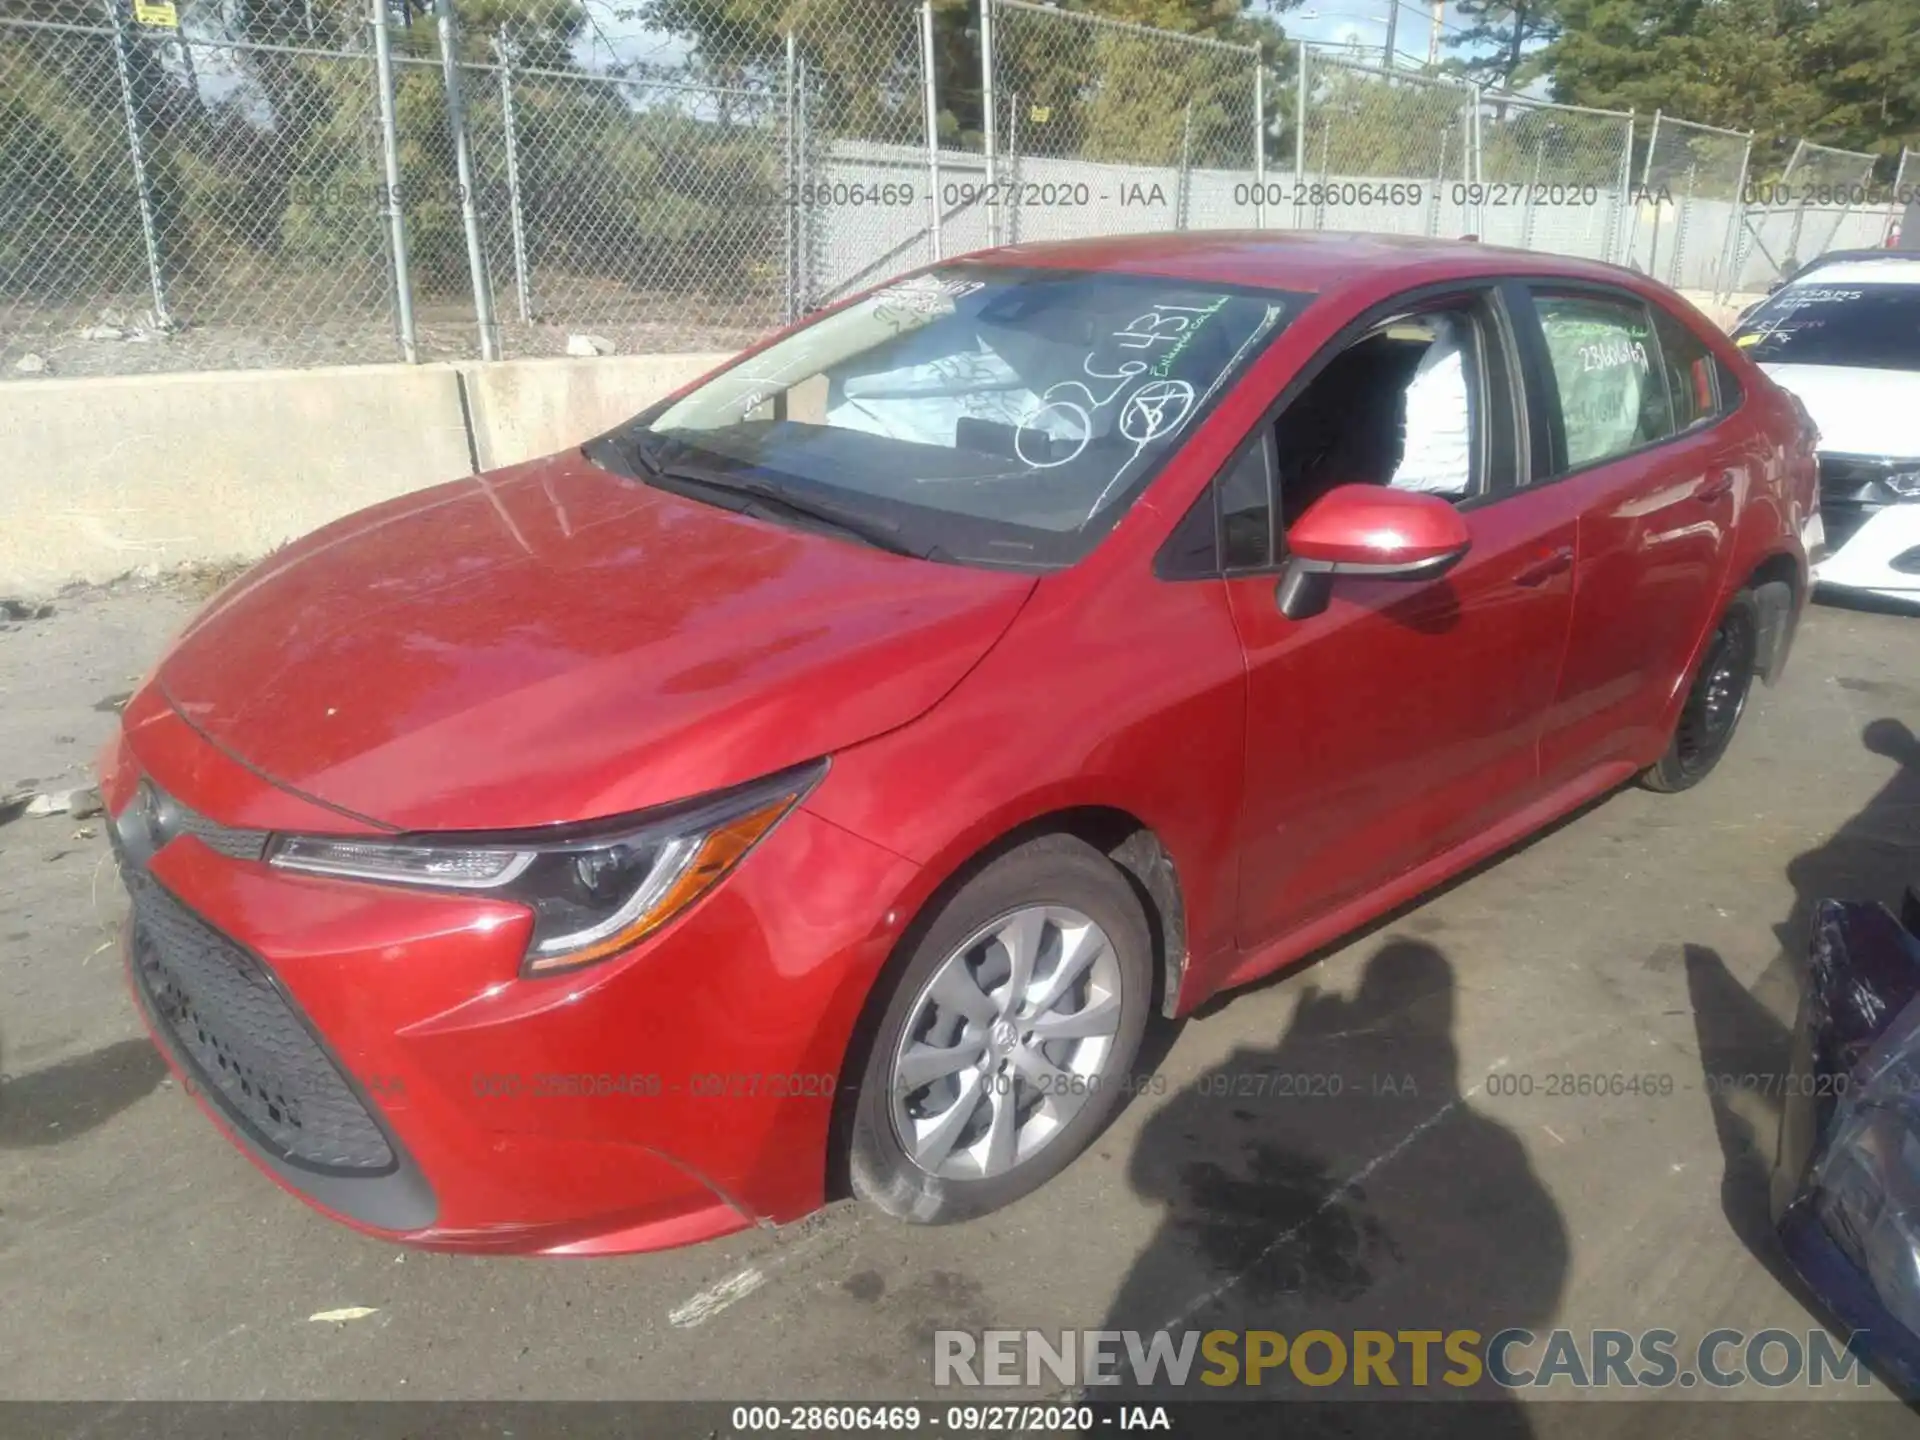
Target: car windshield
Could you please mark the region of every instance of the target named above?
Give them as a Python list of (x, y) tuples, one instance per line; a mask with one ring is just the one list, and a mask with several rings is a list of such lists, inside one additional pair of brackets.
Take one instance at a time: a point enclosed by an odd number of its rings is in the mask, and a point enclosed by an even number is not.
[(1307, 296), (1188, 280), (1109, 273), (954, 264), (915, 274), (819, 319), (597, 442), (594, 459), (663, 484), (690, 480), (724, 500), (727, 485), (771, 499), (774, 518), (838, 517), (846, 528), (914, 553), (964, 563), (1043, 569), (1071, 564), (1109, 530), (1197, 421), (1301, 307)]
[(1911, 370), (1920, 370), (1920, 285), (1809, 282), (1787, 286), (1757, 308), (1739, 327), (1734, 342), (1757, 362)]

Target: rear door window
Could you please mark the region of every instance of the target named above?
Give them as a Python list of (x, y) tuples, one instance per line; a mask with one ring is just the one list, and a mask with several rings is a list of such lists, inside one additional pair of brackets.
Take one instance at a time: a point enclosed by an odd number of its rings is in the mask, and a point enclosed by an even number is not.
[(1718, 390), (1719, 363), (1702, 341), (1683, 323), (1663, 310), (1654, 309), (1654, 321), (1673, 414), (1673, 427), (1678, 432), (1709, 423), (1724, 410)]
[(1576, 469), (1633, 452), (1672, 436), (1674, 427), (1665, 378), (1657, 371), (1651, 319), (1645, 304), (1627, 297), (1534, 292), (1533, 302), (1549, 355), (1552, 383), (1563, 423), (1565, 438), (1564, 470)]

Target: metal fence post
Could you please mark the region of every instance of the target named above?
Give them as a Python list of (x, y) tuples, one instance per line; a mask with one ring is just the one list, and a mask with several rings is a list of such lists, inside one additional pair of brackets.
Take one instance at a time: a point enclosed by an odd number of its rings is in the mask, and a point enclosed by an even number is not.
[(987, 200), (987, 235), (989, 247), (998, 245), (1000, 229), (997, 183), (996, 103), (994, 76), (996, 65), (993, 41), (993, 0), (981, 0), (980, 43), (982, 74), (983, 138)]
[(1304, 188), (1309, 79), (1308, 75), (1309, 55), (1308, 41), (1298, 41), (1298, 66), (1296, 96), (1294, 173), (1292, 179), (1295, 197), (1294, 212), (1294, 228), (1301, 228)]
[[(1795, 205), (1793, 222), (1782, 275), (1797, 267), (1799, 263), (1799, 246), (1804, 225), (1806, 202), (1804, 197)], [(1796, 146), (1782, 174), (1781, 191), (1791, 202), (1792, 192), (1790, 183), (1800, 167), (1807, 143), (1803, 137), (1796, 141)]]
[(456, 27), (450, 0), (434, 0), (441, 54), (448, 123), (454, 146), (457, 181), (460, 190), (461, 212), (483, 361), (500, 359), (498, 329), (480, 236), (472, 163), (461, 96)]
[(1481, 87), (1474, 85), (1470, 88), (1467, 132), (1466, 137), (1468, 194), (1473, 206), (1471, 234), (1482, 235), (1485, 228), (1485, 193), (1480, 184), (1482, 171), (1480, 114), (1482, 95)]
[(132, 80), (128, 38), (117, 0), (103, 0), (113, 32), (113, 47), (127, 129), (130, 159), (135, 182), (156, 323), (162, 329), (170, 328), (172, 323), (168, 310), (158, 238), (156, 213)]
[(1183, 231), (1188, 228), (1191, 184), (1191, 155), (1192, 103), (1190, 99), (1186, 104), (1183, 125), (1181, 150), (1176, 192), (1175, 230)]
[(1264, 229), (1266, 222), (1266, 133), (1264, 113), (1265, 99), (1264, 74), (1264, 58), (1256, 46), (1254, 57), (1255, 188), (1255, 229)]
[[(1641, 195), (1650, 195), (1650, 177), (1663, 115), (1657, 107), (1650, 135), (1649, 146), (1642, 170)], [(1646, 274), (1652, 276), (1658, 261), (1658, 249), (1662, 219), (1662, 205), (1655, 198), (1653, 225)]]
[(936, 261), (942, 260), (942, 231), (943, 219), (941, 191), (934, 17), (931, 0), (922, 0), (920, 11), (925, 123), (929, 181), (928, 214), (930, 259)]
[(1750, 133), (1743, 150), (1737, 181), (1731, 204), (1728, 231), (1720, 263), (1720, 274), (1716, 278), (1715, 299), (1722, 302), (1733, 293), (1735, 278), (1733, 268), (1738, 262), (1738, 240), (1745, 221), (1745, 188), (1749, 167), (1753, 138)]
[(800, 314), (799, 294), (800, 286), (799, 266), (800, 240), (798, 228), (799, 155), (798, 149), (797, 94), (797, 39), (790, 29), (785, 36), (784, 91), (785, 111), (784, 197), (785, 279), (785, 319), (788, 324), (795, 322)]
[(1630, 201), (1631, 179), (1631, 162), (1636, 123), (1634, 110), (1629, 110), (1624, 130), (1617, 188), (1608, 215), (1608, 227), (1604, 241), (1602, 258), (1610, 263), (1625, 264), (1626, 233), (1622, 221)]
[[(1009, 99), (1008, 133), (1004, 149), (1010, 194), (1017, 198), (1021, 193), (1023, 171), (1021, 141), (1021, 99), (1019, 91), (1010, 91)], [(1005, 232), (1008, 243), (1017, 244), (1021, 241), (1023, 207), (1015, 203), (1009, 207)]]
[(1521, 237), (1521, 248), (1531, 250), (1534, 230), (1535, 210), (1535, 197), (1540, 187), (1540, 176), (1544, 158), (1543, 147), (1536, 146), (1532, 178), (1523, 210)]
[[(819, 170), (815, 152), (813, 67), (799, 50), (795, 33), (796, 131), (797, 195), (805, 196), (814, 187)], [(801, 205), (797, 211), (798, 261), (797, 304), (801, 316), (817, 307), (816, 280), (822, 273), (821, 257), (816, 247), (821, 243), (821, 230), (814, 205)]]
[(522, 324), (531, 322), (531, 305), (522, 198), (518, 165), (513, 86), (509, 56), (499, 37), (495, 35), (493, 43), (497, 62), (503, 122), (503, 139), (506, 157), (507, 179), (518, 313)]
[(386, 219), (391, 280), (393, 285), (397, 336), (404, 361), (411, 364), (418, 360), (407, 245), (401, 194), (402, 185), (395, 106), (395, 88), (386, 0), (370, 0), (370, 18), (374, 41), (374, 64), (383, 171), (383, 215)]

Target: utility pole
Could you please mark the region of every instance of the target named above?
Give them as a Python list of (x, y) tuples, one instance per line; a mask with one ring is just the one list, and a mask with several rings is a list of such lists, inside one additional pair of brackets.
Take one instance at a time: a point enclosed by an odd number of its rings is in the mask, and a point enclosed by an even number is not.
[(1399, 5), (1399, 0), (1388, 0), (1388, 13), (1384, 46), (1384, 68), (1390, 71), (1394, 68), (1396, 56), (1396, 39)]
[(1429, 45), (1428, 68), (1437, 71), (1439, 63), (1442, 30), (1444, 23), (1445, 0), (1432, 0), (1432, 21)]

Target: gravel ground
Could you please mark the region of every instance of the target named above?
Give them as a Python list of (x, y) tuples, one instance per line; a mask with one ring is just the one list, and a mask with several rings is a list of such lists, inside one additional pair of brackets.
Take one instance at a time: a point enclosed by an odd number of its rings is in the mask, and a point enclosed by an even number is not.
[[(110, 938), (124, 908), (97, 822), (21, 818), (0, 829), (0, 1397), (57, 1399), (930, 1397), (930, 1333), (940, 1327), (1474, 1327), (1668, 1327), (1689, 1344), (1715, 1327), (1806, 1329), (1812, 1322), (1769, 1245), (1763, 1204), (1774, 1114), (1762, 1085), (1711, 1095), (1707, 1075), (1778, 1073), (1810, 902), (1821, 895), (1895, 896), (1920, 865), (1920, 619), (1819, 607), (1811, 613), (1782, 686), (1759, 693), (1727, 762), (1703, 787), (1676, 797), (1626, 789), (1306, 966), (1155, 1033), (1150, 1061), (1165, 1090), (1136, 1098), (1090, 1152), (1039, 1194), (979, 1223), (911, 1230), (844, 1203), (798, 1226), (656, 1255), (592, 1262), (493, 1261), (405, 1252), (335, 1226), (273, 1188), (173, 1088), (136, 1022)], [(111, 728), (116, 706), (194, 604), (173, 586), (66, 594), (47, 618), (0, 625), (0, 782), (73, 783)], [(1894, 1403), (1807, 1406), (1811, 1392), (1748, 1387), (1728, 1406), (1510, 1403), (1479, 1433), (1579, 1437), (1920, 1435), (1920, 1421)], [(1312, 1103), (1220, 1094), (1220, 1077), (1339, 1071), (1345, 1093)], [(1545, 1076), (1638, 1073), (1672, 1078), (1662, 1094), (1549, 1096)], [(1508, 1095), (1494, 1078), (1525, 1075), (1535, 1093)], [(349, 1306), (368, 1312), (345, 1323), (310, 1318)], [(1831, 1399), (1885, 1399), (1877, 1385)]]

